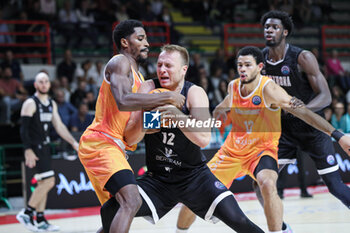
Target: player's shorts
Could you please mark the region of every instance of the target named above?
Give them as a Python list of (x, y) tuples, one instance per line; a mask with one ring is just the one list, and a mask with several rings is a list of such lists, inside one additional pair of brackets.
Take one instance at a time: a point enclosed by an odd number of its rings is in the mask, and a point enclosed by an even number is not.
[(82, 136), (80, 140), (79, 147), (79, 156), (80, 160), (83, 165), (88, 176), (94, 188), (100, 202), (102, 204), (109, 199), (110, 195), (108, 191), (104, 187), (108, 180), (116, 173), (123, 170), (128, 170), (132, 171), (132, 169), (127, 161), (125, 152), (123, 146), (124, 144), (118, 139), (112, 137), (101, 132), (89, 130), (86, 130)]
[(213, 214), (218, 203), (226, 197), (232, 195), (233, 195), (210, 171), (207, 166), (204, 165), (195, 172), (194, 171), (192, 176), (175, 183), (166, 183), (153, 174), (148, 172), (146, 175), (137, 180), (139, 187), (139, 191), (143, 199), (147, 204), (152, 216), (147, 216), (146, 219), (153, 223), (155, 223), (173, 208), (177, 203), (181, 202), (193, 211), (195, 214), (208, 221), (213, 221)]
[(37, 173), (34, 176), (38, 181), (41, 180), (49, 178), (54, 176), (54, 172), (52, 168), (51, 148), (49, 144), (39, 144), (32, 148), (34, 153), (40, 159), (36, 161), (36, 165), (34, 169), (36, 169)]
[(254, 155), (250, 155), (249, 157), (241, 158), (231, 155), (224, 150), (222, 147), (213, 157), (207, 164), (213, 174), (228, 188), (230, 187), (233, 181), (237, 178), (245, 175), (249, 175), (251, 177), (255, 180), (254, 172), (262, 157), (265, 156), (269, 156), (273, 158), (273, 159), (277, 161), (277, 147), (275, 153), (271, 150), (263, 150), (258, 153)]
[(324, 133), (310, 126), (301, 120), (293, 118), (291, 119), (282, 121), (282, 132), (281, 137), (279, 143), (279, 148), (278, 155), (279, 161), (285, 164), (295, 162), (298, 147), (303, 151), (307, 152), (311, 157), (315, 163), (318, 171), (319, 175), (323, 175), (332, 172), (337, 171), (339, 168), (335, 156), (335, 152), (332, 141), (330, 137)]

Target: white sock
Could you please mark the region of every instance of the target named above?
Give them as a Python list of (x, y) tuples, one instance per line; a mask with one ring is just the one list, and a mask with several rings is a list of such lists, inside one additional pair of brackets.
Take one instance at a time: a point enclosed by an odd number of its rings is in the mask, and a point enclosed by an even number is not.
[[(188, 231), (188, 229), (178, 229), (177, 227), (176, 232), (177, 233), (187, 233)], [(282, 232), (281, 231), (281, 233), (282, 233)]]
[(280, 231), (269, 231), (269, 233), (283, 233), (282, 230)]

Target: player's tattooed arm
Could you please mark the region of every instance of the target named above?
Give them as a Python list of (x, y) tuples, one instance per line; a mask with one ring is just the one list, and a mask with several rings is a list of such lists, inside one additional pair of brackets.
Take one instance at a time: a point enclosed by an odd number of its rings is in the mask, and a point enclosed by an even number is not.
[(298, 58), (298, 63), (301, 68), (306, 74), (309, 82), (312, 89), (317, 95), (305, 106), (313, 111), (318, 111), (328, 106), (331, 102), (331, 94), (327, 82), (325, 78), (321, 72), (317, 61), (315, 57), (311, 52), (307, 51), (303, 51)]

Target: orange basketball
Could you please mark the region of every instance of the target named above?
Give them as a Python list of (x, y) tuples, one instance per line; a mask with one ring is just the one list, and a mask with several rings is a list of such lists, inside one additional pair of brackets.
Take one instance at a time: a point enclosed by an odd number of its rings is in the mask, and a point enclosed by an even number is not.
[(170, 91), (168, 89), (162, 88), (156, 88), (158, 89), (154, 89), (149, 92), (150, 94), (154, 93), (158, 93)]

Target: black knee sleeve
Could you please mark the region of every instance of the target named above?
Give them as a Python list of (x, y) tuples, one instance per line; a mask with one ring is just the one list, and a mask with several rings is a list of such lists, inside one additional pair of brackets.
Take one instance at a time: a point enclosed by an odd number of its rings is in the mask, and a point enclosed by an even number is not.
[(350, 189), (347, 185), (343, 183), (340, 176), (339, 171), (334, 171), (336, 172), (329, 173), (321, 176), (328, 188), (331, 194), (333, 195), (341, 201), (345, 205), (350, 209)]
[(246, 233), (265, 232), (259, 228), (259, 227), (249, 220), (247, 216), (243, 213), (234, 197), (231, 195), (222, 200), (216, 207), (216, 208), (214, 212), (214, 216), (218, 218), (231, 228), (235, 230), (236, 232), (241, 233)]

